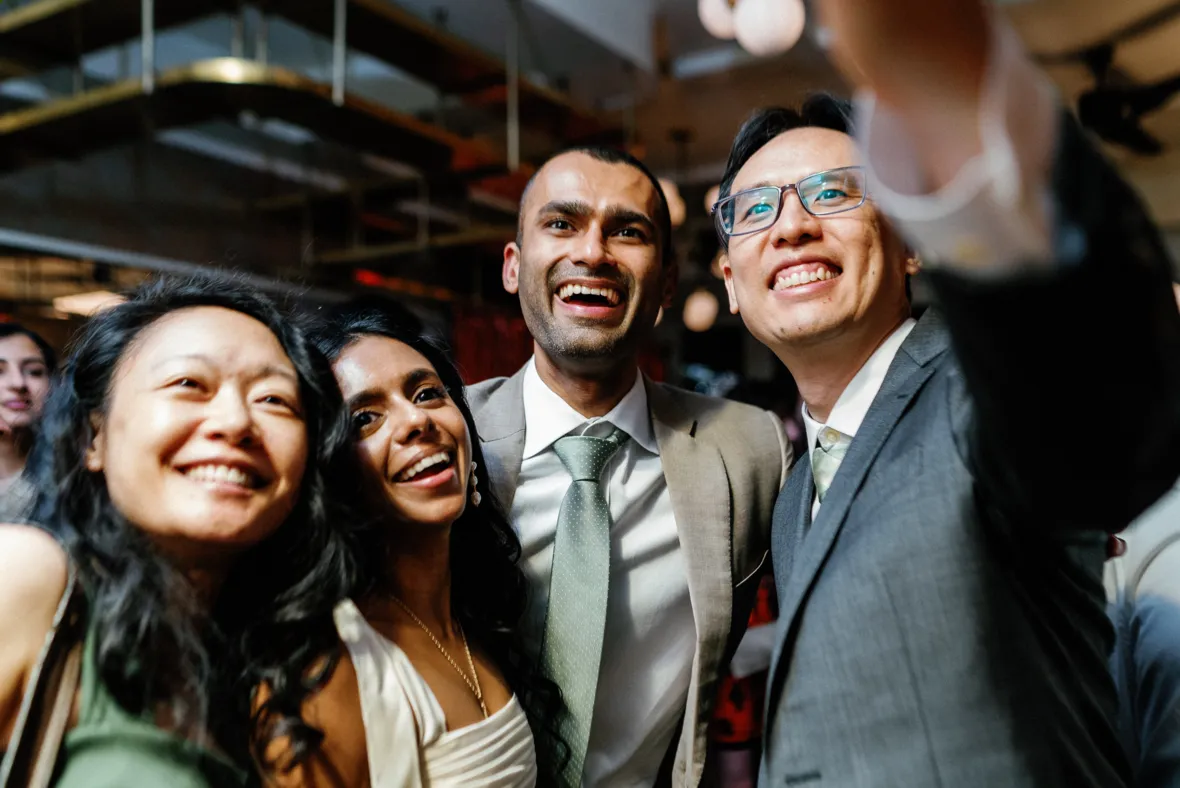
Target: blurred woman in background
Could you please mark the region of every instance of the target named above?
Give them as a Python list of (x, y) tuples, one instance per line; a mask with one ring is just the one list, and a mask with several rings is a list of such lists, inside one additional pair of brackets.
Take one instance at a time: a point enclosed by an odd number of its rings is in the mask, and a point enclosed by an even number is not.
[[(60, 749), (53, 747), (60, 788), (147, 786), (194, 787), (246, 785), (256, 753), (279, 739), (296, 760), (313, 752), (321, 736), (298, 716), (303, 697), (330, 674), (338, 644), (331, 614), (335, 603), (349, 593), (356, 575), (344, 532), (332, 525), (353, 520), (330, 492), (355, 483), (345, 412), (328, 363), (268, 299), (231, 279), (153, 281), (120, 305), (93, 317), (83, 329), (50, 396), (28, 470), (38, 490), (34, 518), (58, 538), (27, 526), (0, 526), (0, 745), (9, 749), (6, 769), (36, 746), (36, 732), (19, 708), (28, 678), (56, 674), (37, 660), (49, 631), (80, 659), (80, 677), (55, 679), (59, 686), (30, 686), (30, 694), (68, 692), (75, 709)], [(262, 712), (252, 707), (252, 689), (269, 686), (271, 700)], [(80, 598), (81, 626), (54, 614)]]
[[(306, 718), (326, 733), (322, 755), (283, 780), (282, 785), (462, 786), (466, 788), (513, 788), (548, 783), (562, 754), (560, 743), (546, 727), (561, 703), (558, 688), (540, 675), (521, 649), (517, 627), (525, 606), (526, 582), (518, 563), (520, 543), (491, 498), (479, 444), (458, 372), (441, 350), (375, 311), (351, 310), (339, 314), (325, 327), (320, 345), (332, 362), (349, 410), (370, 500), (381, 517), (365, 554), (371, 558), (369, 588), (336, 608), (336, 624), (348, 654), (322, 692), (307, 703)], [(538, 734), (535, 748), (529, 718)]]
[(55, 353), (46, 341), (36, 333), (16, 323), (1, 323), (0, 328), (0, 522), (25, 518), (32, 501), (32, 488), (22, 476), (33, 439), (36, 423), (49, 392), (50, 380), (56, 364)]

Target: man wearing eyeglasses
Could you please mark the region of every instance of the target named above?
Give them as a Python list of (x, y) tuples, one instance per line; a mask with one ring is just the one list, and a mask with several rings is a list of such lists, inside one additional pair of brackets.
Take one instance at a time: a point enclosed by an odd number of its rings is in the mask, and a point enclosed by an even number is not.
[[(1167, 254), (1133, 193), (1087, 143), (1010, 31), (976, 0), (822, 0), (817, 3), (846, 77), (865, 92), (857, 109), (863, 159), (838, 102), (818, 98), (797, 111), (763, 110), (745, 125), (735, 141), (714, 214), (726, 255), (723, 266), (732, 311), (788, 366), (802, 394), (810, 460), (798, 463), (779, 498), (772, 528), (772, 553), (780, 603), (779, 638), (769, 684), (762, 785), (1113, 788), (1131, 783), (1115, 727), (1116, 692), (1105, 666), (1114, 636), (1104, 614), (1102, 568), (1111, 536), (1169, 487), (1180, 471), (1180, 320), (1170, 296)], [(919, 271), (918, 248), (939, 307), (913, 320), (906, 279)], [(1116, 451), (1103, 455), (1084, 426), (1105, 409), (1111, 411)]]

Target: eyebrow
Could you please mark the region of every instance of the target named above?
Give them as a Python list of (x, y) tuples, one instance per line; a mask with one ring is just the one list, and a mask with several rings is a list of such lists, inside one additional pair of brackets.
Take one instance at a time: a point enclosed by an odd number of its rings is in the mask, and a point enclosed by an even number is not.
[[(639, 211), (619, 205), (609, 205), (605, 212), (605, 218), (608, 224), (616, 225), (637, 224), (642, 226), (650, 233), (654, 234), (656, 229), (654, 223), (650, 217)], [(594, 215), (594, 208), (584, 201), (555, 200), (547, 203), (539, 210), (538, 217), (556, 214), (578, 218), (586, 218)]]
[[(280, 377), (285, 378), (297, 384), (300, 382), (297, 375), (284, 368), (270, 364), (266, 364), (255, 371), (251, 376), (251, 380), (258, 380), (270, 377)], [(152, 369), (158, 369), (166, 364), (181, 360), (196, 360), (212, 366), (217, 366), (216, 360), (210, 355), (199, 353), (189, 353), (169, 357), (158, 362)]]
[[(764, 179), (757, 182), (741, 188), (731, 190), (731, 195), (754, 189), (770, 187), (779, 188), (784, 184), (773, 182), (767, 179)], [(834, 167), (810, 173), (796, 179), (794, 184), (806, 179), (838, 170), (844, 170), (858, 165), (844, 165), (839, 167)]]
[[(347, 401), (347, 405), (349, 410), (384, 399), (387, 392), (382, 388), (373, 387), (365, 389), (349, 397)], [(428, 368), (418, 368), (408, 373), (403, 379), (401, 384), (403, 388), (412, 389), (424, 382), (432, 380), (438, 380), (441, 386), (441, 380), (436, 371)]]

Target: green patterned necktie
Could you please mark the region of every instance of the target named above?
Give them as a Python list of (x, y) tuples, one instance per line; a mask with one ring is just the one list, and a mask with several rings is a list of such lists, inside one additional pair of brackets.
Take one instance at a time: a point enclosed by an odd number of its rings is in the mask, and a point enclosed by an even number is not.
[(616, 428), (608, 437), (568, 436), (555, 441), (554, 449), (573, 478), (559, 510), (542, 655), (542, 670), (560, 687), (567, 710), (558, 726), (571, 755), (559, 782), (564, 786), (580, 787), (595, 701), (605, 628), (609, 579), (611, 514), (600, 481), (603, 469), (629, 436)]
[(817, 445), (813, 450), (811, 455), (814, 480), (818, 498), (821, 505), (851, 442), (851, 437), (829, 427), (823, 427), (817, 436)]

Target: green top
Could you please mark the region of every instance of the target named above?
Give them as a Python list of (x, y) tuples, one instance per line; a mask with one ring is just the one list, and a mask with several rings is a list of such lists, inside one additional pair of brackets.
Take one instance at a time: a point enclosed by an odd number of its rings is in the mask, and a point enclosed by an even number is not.
[(239, 788), (247, 784), (248, 775), (225, 758), (164, 730), (147, 720), (129, 713), (118, 704), (101, 682), (98, 674), (94, 628), (90, 627), (85, 641), (80, 680), (80, 704), (78, 724), (66, 734), (63, 742), (60, 773), (54, 788), (145, 788), (157, 786), (172, 788)]

